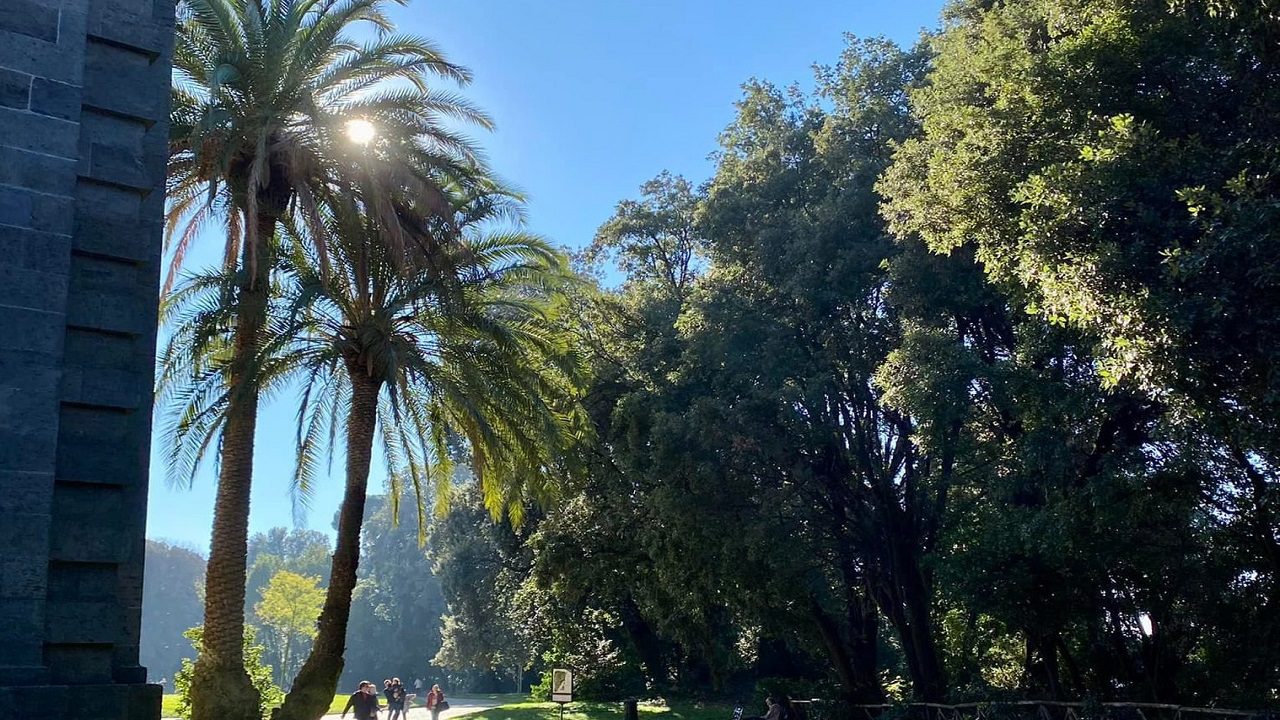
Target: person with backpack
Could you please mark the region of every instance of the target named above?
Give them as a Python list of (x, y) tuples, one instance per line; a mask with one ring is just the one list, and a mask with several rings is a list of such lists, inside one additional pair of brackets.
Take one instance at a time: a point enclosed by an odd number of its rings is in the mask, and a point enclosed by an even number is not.
[(445, 698), (445, 696), (439, 685), (435, 684), (427, 695), (426, 704), (432, 716), (432, 720), (439, 720), (439, 716), (440, 712), (449, 709), (449, 704)]

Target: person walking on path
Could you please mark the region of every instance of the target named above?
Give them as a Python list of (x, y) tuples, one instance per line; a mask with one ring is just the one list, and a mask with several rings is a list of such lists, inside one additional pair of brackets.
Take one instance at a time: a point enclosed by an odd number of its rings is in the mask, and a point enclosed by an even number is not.
[(393, 678), (390, 683), (387, 693), (389, 714), (389, 720), (402, 720), (407, 717), (405, 708), (406, 694), (406, 689), (399, 678)]
[(376, 687), (372, 682), (366, 680), (359, 683), (357, 691), (351, 695), (341, 714), (342, 719), (346, 717), (347, 712), (354, 709), (354, 720), (377, 720), (377, 714), (380, 709)]
[(432, 720), (439, 720), (439, 716), (440, 712), (448, 709), (449, 705), (442, 690), (438, 684), (435, 684), (427, 695), (426, 704), (429, 711), (431, 712)]

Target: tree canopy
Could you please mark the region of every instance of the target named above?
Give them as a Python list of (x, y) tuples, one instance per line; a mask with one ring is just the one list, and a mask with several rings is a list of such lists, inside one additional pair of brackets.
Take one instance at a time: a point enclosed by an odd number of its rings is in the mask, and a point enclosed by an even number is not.
[[(464, 582), (444, 584), (453, 614), (442, 660), (472, 648), (471, 662), (576, 666), (587, 693), (735, 691), (750, 683), (819, 691), (851, 701), (1078, 698), (1253, 706), (1277, 702), (1280, 577), (1276, 492), (1275, 265), (1276, 15), (1248, 4), (1110, 0), (995, 3), (953, 2), (940, 29), (909, 50), (880, 39), (852, 39), (836, 63), (818, 68), (813, 92), (751, 81), (720, 141), (714, 175), (702, 185), (664, 172), (618, 207), (580, 259), (610, 287), (580, 296), (573, 326), (591, 350), (594, 379), (586, 400), (599, 441), (577, 493), (516, 529), (441, 533), (435, 551)], [(491, 626), (525, 644), (500, 650), (476, 632)], [(521, 632), (529, 617), (545, 632)]]

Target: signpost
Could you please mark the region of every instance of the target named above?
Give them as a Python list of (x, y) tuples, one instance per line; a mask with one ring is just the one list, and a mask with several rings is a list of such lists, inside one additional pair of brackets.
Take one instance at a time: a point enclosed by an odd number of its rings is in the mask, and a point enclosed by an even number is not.
[(571, 671), (564, 669), (552, 669), (551, 700), (560, 705), (560, 714), (561, 720), (563, 720), (564, 705), (572, 701), (573, 678)]

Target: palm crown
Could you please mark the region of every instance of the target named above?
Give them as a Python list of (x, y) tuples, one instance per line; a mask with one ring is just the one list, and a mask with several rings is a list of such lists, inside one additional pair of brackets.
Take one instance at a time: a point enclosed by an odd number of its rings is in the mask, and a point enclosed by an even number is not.
[(507, 207), (498, 192), (457, 199), (456, 225), (464, 230), (447, 276), (428, 272), (405, 273), (390, 252), (372, 237), (376, 231), (366, 218), (350, 213), (330, 220), (334, 262), (326, 267), (314, 261), (312, 243), (294, 243), (289, 262), (288, 305), (272, 335), (291, 338), (282, 353), (289, 373), (305, 387), (299, 415), (298, 460), (295, 487), (303, 504), (313, 488), (323, 450), (332, 446), (333, 424), (349, 401), (352, 375), (364, 375), (381, 388), (378, 421), (393, 501), (401, 496), (401, 482), (411, 483), (417, 497), (428, 485), (435, 490), (438, 510), (446, 506), (454, 456), (466, 452), (493, 512), (519, 513), (524, 500), (545, 500), (553, 490), (548, 481), (567, 468), (569, 451), (585, 431), (586, 422), (575, 402), (584, 370), (581, 357), (555, 325), (566, 288), (575, 282), (562, 256), (537, 237), (521, 231), (486, 231), (484, 219)]
[[(399, 239), (401, 200), (435, 198), (444, 206), (440, 185), (465, 181), (475, 173), (479, 156), (468, 139), (446, 125), (448, 119), (490, 127), (490, 120), (461, 96), (430, 87), (433, 77), (464, 85), (471, 74), (446, 60), (426, 39), (394, 33), (385, 12), (390, 0), (185, 0), (176, 38), (171, 123), (168, 226), (176, 268), (205, 222), (220, 216), (227, 224), (226, 263), (232, 266), (240, 255), (242, 239), (256, 232), (261, 219), (275, 220), (294, 210), (311, 225), (317, 240), (323, 241), (320, 205), (335, 196), (355, 192), (367, 199), (366, 207), (389, 235)], [(353, 122), (367, 123), (376, 133), (376, 149), (355, 142), (346, 134)], [(364, 25), (372, 31), (364, 42), (351, 38), (352, 29)]]

